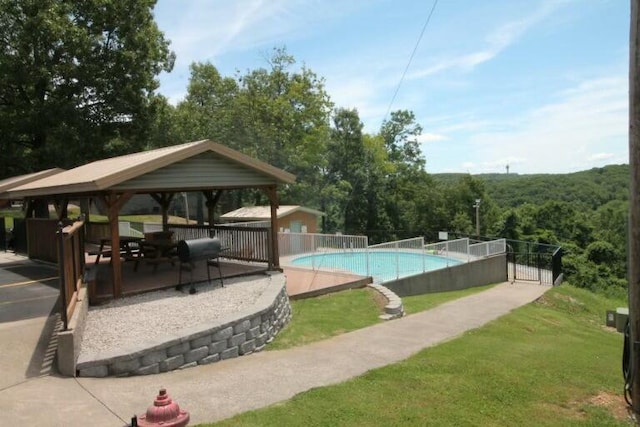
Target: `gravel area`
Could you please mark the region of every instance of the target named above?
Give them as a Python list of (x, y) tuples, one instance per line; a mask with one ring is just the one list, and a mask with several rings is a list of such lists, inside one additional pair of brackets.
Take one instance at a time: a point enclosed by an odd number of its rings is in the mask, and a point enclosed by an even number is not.
[(209, 323), (228, 314), (242, 310), (253, 305), (271, 283), (271, 277), (262, 275), (225, 280), (224, 288), (215, 282), (210, 285), (198, 285), (196, 294), (190, 296), (186, 285), (181, 292), (171, 289), (147, 293), (115, 300), (107, 304), (90, 308), (86, 320), (80, 354), (97, 354), (117, 348), (134, 348), (142, 343), (161, 339), (168, 334), (175, 334), (183, 329)]

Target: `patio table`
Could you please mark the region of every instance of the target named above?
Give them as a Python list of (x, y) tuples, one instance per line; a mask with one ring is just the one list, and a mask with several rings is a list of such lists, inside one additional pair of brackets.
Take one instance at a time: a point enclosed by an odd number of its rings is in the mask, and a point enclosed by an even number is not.
[(157, 270), (157, 266), (161, 263), (166, 262), (174, 266), (177, 256), (176, 250), (177, 246), (177, 242), (166, 240), (148, 240), (144, 239), (140, 241), (140, 251), (138, 255), (135, 259), (134, 271), (137, 271), (138, 265), (141, 258), (147, 263), (154, 265), (154, 271)]
[[(132, 260), (137, 258), (136, 255), (141, 247), (139, 246), (143, 239), (141, 237), (127, 236), (120, 236), (120, 248), (119, 253), (124, 256), (125, 260)], [(113, 251), (104, 247), (110, 248), (111, 238), (100, 238), (100, 244), (95, 263), (98, 264), (102, 255), (108, 255), (113, 256)]]

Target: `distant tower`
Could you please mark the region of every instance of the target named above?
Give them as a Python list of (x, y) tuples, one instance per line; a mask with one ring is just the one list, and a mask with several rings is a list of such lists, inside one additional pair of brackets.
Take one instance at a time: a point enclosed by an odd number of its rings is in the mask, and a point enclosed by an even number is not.
[(509, 172), (509, 166), (507, 163), (506, 168), (506, 173), (508, 176)]

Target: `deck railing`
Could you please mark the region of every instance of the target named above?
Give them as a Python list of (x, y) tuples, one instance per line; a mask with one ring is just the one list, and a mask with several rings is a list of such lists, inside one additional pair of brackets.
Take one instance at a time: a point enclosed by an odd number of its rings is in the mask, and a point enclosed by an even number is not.
[[(98, 243), (103, 239), (109, 239), (111, 234), (109, 222), (85, 222), (85, 237), (87, 242), (94, 243)], [(142, 227), (142, 223), (137, 223), (126, 221), (119, 221), (119, 236), (125, 236), (142, 237), (143, 233), (133, 227), (135, 224), (139, 224), (139, 227)], [(162, 229), (161, 224), (160, 229), (155, 231), (161, 231)]]
[(208, 225), (180, 224), (169, 224), (167, 228), (169, 231), (173, 231), (175, 240), (188, 240), (205, 237), (219, 237), (222, 247), (226, 249), (221, 255), (221, 257), (243, 261), (262, 262), (273, 264), (273, 260), (270, 254), (270, 247), (269, 243), (270, 233), (270, 228), (242, 227), (222, 226), (216, 225), (210, 228)]
[(62, 322), (65, 330), (67, 329), (68, 320), (73, 313), (78, 296), (78, 293), (82, 285), (84, 265), (85, 260), (83, 250), (84, 240), (84, 222), (77, 221), (72, 224), (64, 227), (61, 222), (58, 227), (57, 234), (58, 253), (61, 300), (63, 303), (63, 307), (61, 311)]

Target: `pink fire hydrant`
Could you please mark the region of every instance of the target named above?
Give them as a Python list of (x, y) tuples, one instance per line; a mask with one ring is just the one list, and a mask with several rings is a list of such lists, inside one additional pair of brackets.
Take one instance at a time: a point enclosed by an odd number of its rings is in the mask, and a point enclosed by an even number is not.
[(165, 388), (161, 388), (158, 395), (155, 399), (153, 405), (147, 409), (146, 414), (137, 416), (132, 419), (132, 427), (138, 426), (143, 427), (161, 426), (164, 427), (186, 427), (191, 417), (188, 412), (181, 410), (177, 402), (173, 401), (167, 393)]

